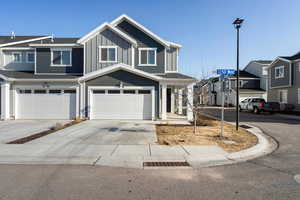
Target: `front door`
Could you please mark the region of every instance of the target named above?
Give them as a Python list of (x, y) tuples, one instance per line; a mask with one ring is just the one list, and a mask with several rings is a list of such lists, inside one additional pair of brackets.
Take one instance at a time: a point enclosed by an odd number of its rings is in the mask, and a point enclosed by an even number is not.
[(171, 88), (167, 88), (167, 112), (171, 112)]

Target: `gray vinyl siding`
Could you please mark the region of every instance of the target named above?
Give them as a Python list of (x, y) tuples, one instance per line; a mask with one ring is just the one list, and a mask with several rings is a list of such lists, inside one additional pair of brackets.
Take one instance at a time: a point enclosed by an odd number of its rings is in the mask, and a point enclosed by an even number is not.
[(268, 101), (273, 101), (278, 102), (279, 100), (279, 91), (282, 90), (287, 90), (288, 93), (287, 98), (287, 102), (288, 104), (292, 104), (295, 106), (295, 110), (300, 111), (300, 104), (298, 104), (298, 88), (300, 88), (300, 74), (299, 63), (293, 63), (292, 66), (292, 85), (289, 87), (271, 88), (269, 86), (268, 95)]
[[(86, 83), (86, 89), (90, 86), (119, 86), (121, 81), (122, 82), (124, 86), (154, 86), (155, 90), (156, 102), (155, 101), (156, 109), (155, 107), (156, 117), (160, 116), (159, 115), (159, 83), (156, 81), (149, 79), (130, 73), (123, 70), (118, 70), (120, 71), (113, 72), (109, 74), (104, 75), (88, 81)], [(86, 95), (86, 103), (88, 97)]]
[[(6, 70), (25, 71), (34, 71), (34, 63), (27, 63), (26, 60), (27, 52), (31, 52), (34, 53), (34, 50), (29, 50), (23, 51), (25, 50), (20, 51), (16, 50), (2, 50), (2, 53), (0, 50), (0, 69)], [(17, 52), (22, 54), (22, 62), (20, 63), (13, 63), (12, 57), (12, 53), (15, 53), (13, 52)]]
[(83, 72), (83, 48), (73, 48), (72, 51), (72, 66), (61, 67), (57, 67), (51, 66), (51, 49), (49, 48), (37, 48), (36, 51), (36, 69), (35, 73), (40, 74), (46, 73), (47, 74), (75, 74), (82, 74)]
[(125, 21), (124, 21), (119, 24), (118, 24), (117, 28), (124, 32), (136, 40), (138, 45), (138, 48), (157, 48), (157, 66), (139, 66), (139, 53), (138, 49), (135, 49), (135, 67), (138, 69), (151, 73), (164, 73), (165, 71), (165, 47), (153, 39), (143, 32), (136, 28), (132, 25)]
[(166, 70), (169, 71), (177, 71), (177, 53), (178, 53), (176, 48), (171, 48), (167, 50), (167, 65)]
[[(268, 73), (270, 74), (270, 84), (271, 88), (274, 87), (286, 87), (290, 85), (290, 63), (289, 63), (285, 61), (279, 60), (270, 68)], [(279, 66), (284, 66), (284, 77), (282, 78), (275, 78), (275, 68)]]
[[(87, 73), (95, 71), (113, 65), (117, 63), (123, 63), (129, 65), (133, 64), (132, 63), (132, 53), (131, 44), (115, 33), (107, 29), (97, 35), (86, 42), (86, 51), (85, 55), (86, 61), (85, 59), (86, 65), (86, 69), (85, 73)], [(117, 62), (105, 63), (103, 63), (99, 62), (99, 46), (117, 46)]]

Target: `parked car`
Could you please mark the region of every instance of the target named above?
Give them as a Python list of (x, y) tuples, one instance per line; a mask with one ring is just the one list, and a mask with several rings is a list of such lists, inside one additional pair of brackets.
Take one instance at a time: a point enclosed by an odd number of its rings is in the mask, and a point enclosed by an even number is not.
[(247, 98), (241, 102), (239, 107), (240, 111), (246, 110), (244, 111), (249, 111), (253, 112), (257, 114), (261, 112), (273, 112), (280, 111), (280, 104), (277, 102), (267, 102), (262, 98)]

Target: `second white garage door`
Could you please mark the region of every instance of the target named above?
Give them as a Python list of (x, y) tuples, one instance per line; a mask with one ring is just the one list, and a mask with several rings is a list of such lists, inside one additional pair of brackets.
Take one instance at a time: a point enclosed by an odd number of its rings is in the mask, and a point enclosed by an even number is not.
[(17, 100), (16, 119), (74, 119), (76, 116), (76, 90), (69, 90), (52, 89), (48, 90), (42, 89), (26, 89), (22, 90), (17, 90)]
[(135, 119), (148, 120), (152, 119), (152, 97), (151, 90), (129, 90), (131, 89), (125, 90), (92, 90), (91, 95), (91, 119)]

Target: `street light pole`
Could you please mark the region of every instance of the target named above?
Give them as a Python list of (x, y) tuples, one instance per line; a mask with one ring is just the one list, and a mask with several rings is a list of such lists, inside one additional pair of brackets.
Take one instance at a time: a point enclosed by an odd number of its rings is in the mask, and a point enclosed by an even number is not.
[(236, 131), (238, 131), (239, 127), (239, 30), (241, 27), (242, 22), (243, 24), (244, 19), (237, 18), (233, 23), (237, 31), (237, 60), (236, 78)]

